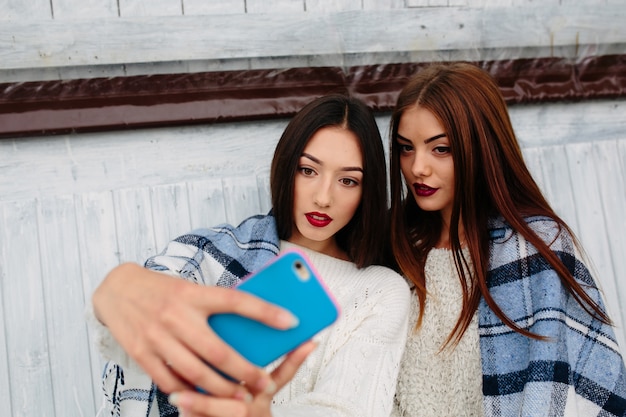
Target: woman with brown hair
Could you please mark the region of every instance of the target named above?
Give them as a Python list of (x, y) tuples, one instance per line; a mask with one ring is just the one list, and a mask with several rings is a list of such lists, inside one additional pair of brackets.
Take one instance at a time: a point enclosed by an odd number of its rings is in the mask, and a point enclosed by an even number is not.
[(626, 378), (625, 369), (600, 292), (581, 255), (581, 249), (568, 225), (551, 208), (525, 165), (500, 89), (489, 74), (471, 63), (435, 64), (415, 74), (399, 95), (391, 120), (391, 242), (396, 264), (411, 283), (414, 298), (407, 347), (405, 351), (396, 394), (396, 416), (559, 416), (624, 415), (626, 411)]

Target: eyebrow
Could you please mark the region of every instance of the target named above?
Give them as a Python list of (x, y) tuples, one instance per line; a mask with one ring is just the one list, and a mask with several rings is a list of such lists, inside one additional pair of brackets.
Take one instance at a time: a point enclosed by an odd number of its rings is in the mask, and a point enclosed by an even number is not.
[[(429, 143), (443, 137), (444, 137), (448, 136), (444, 133), (441, 133), (425, 140), (424, 139), (424, 143), (428, 144)], [(398, 138), (399, 139), (408, 142), (413, 142), (399, 134), (396, 134)]]
[[(314, 156), (307, 153), (303, 153), (302, 156), (307, 158), (320, 165), (323, 165), (323, 162)], [(357, 166), (353, 167), (347, 167), (343, 167), (342, 166), (341, 171), (356, 171), (363, 172), (363, 168)]]

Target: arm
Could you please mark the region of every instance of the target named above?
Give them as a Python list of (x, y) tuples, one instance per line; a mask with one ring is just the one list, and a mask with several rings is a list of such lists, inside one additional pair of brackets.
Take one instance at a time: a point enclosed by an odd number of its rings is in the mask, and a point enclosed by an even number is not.
[(199, 286), (159, 272), (155, 272), (133, 264), (123, 264), (112, 270), (93, 294), (93, 304), (95, 316), (109, 332), (123, 350), (119, 349), (114, 343), (101, 344), (103, 355), (123, 366), (130, 365), (131, 359), (145, 371), (165, 393), (197, 385), (222, 396), (232, 396), (241, 391), (240, 387), (220, 377), (201, 361), (208, 362), (225, 372), (262, 389), (270, 382), (268, 376), (247, 362), (229, 348), (211, 331), (206, 322), (208, 315), (227, 311), (251, 317), (277, 327), (287, 328), (291, 323), (290, 314), (246, 294), (225, 288)]
[[(533, 247), (515, 233), (514, 237), (492, 244), (492, 259), (498, 259), (498, 265), (492, 265), (489, 275), (492, 296), (509, 317), (532, 332), (545, 336), (546, 340), (534, 340), (514, 332), (497, 319), (482, 300), (480, 307), (481, 350), (483, 362), (485, 405), (487, 410), (500, 410), (503, 414), (543, 416), (562, 415), (598, 415), (604, 408), (606, 415), (623, 415), (626, 411), (626, 371), (611, 327), (588, 314), (565, 288), (555, 271), (548, 267), (541, 257), (535, 256)], [(602, 298), (588, 269), (577, 255), (570, 236), (565, 232), (559, 233), (555, 223), (548, 219), (539, 218), (532, 221), (533, 228), (562, 260), (576, 279), (599, 305), (603, 306)], [(511, 271), (524, 272), (514, 280)]]
[[(248, 395), (245, 389), (216, 375), (202, 361), (208, 362), (239, 379), (247, 382), (249, 391), (271, 389), (274, 385), (268, 375), (245, 361), (218, 340), (207, 325), (206, 318), (211, 314), (223, 311), (235, 312), (279, 328), (289, 328), (293, 322), (291, 315), (248, 295), (231, 290), (195, 284), (215, 285), (224, 278), (233, 281), (241, 277), (215, 259), (219, 259), (226, 265), (236, 264), (241, 275), (246, 272), (236, 260), (238, 245), (231, 244), (234, 239), (247, 239), (246, 227), (236, 229), (221, 227), (195, 234), (187, 235), (170, 242), (163, 253), (148, 260), (147, 264), (157, 272), (132, 264), (121, 265), (110, 272), (93, 295), (93, 308), (89, 320), (99, 336), (97, 342), (104, 357), (124, 366), (109, 363), (104, 379), (105, 393), (112, 407), (135, 406), (133, 401), (141, 401), (141, 406), (149, 409), (154, 401), (152, 378), (165, 393), (199, 386), (216, 394), (236, 398)], [(242, 266), (250, 270), (275, 255), (277, 248), (271, 235)], [(252, 228), (273, 230), (271, 218), (266, 217), (257, 222), (255, 217), (245, 223)], [(131, 395), (120, 394), (120, 388), (129, 393), (139, 391), (147, 394), (138, 400)], [(229, 253), (217, 253), (218, 248), (229, 249)], [(209, 256), (215, 252), (218, 256)]]

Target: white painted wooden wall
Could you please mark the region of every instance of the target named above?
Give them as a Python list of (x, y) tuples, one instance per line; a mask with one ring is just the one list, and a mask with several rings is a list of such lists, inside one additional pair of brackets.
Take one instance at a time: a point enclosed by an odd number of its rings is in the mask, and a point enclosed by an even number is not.
[[(269, 210), (268, 169), (273, 147), (287, 121), (276, 121), (125, 132), (123, 141), (111, 141), (110, 134), (104, 133), (0, 141), (0, 169), (2, 173), (0, 212), (0, 264), (2, 304), (0, 311), (0, 399), (17, 416), (93, 416), (100, 400), (99, 383), (102, 362), (88, 342), (88, 333), (82, 315), (84, 303), (107, 271), (122, 261), (141, 261), (162, 248), (169, 239), (191, 229), (224, 221), (235, 223), (249, 215)], [(622, 326), (626, 318), (620, 306), (626, 295), (622, 279), (626, 272), (625, 170), (626, 162), (626, 100), (574, 104), (518, 106), (510, 110), (529, 165), (551, 201), (581, 237), (593, 259), (610, 308), (617, 323), (620, 342), (625, 347)], [(386, 136), (388, 118), (379, 117), (381, 132)]]
[[(282, 120), (0, 140), (0, 400), (2, 416), (95, 416), (102, 400), (99, 385), (102, 361), (89, 342), (83, 311), (86, 300), (108, 270), (122, 261), (142, 261), (163, 247), (169, 239), (190, 229), (226, 221), (234, 224), (248, 215), (269, 210), (268, 169), (275, 144), (287, 121)], [(383, 52), (396, 46), (405, 59), (433, 56), (460, 56), (516, 58), (525, 54), (562, 53), (578, 57), (593, 53), (624, 53), (625, 35), (618, 13), (626, 3), (622, 0), (590, 1), (550, 0), (538, 6), (530, 0), (467, 1), (371, 0), (250, 0), (235, 2), (199, 0), (0, 0), (0, 82), (235, 68), (314, 65), (336, 59), (377, 61), (389, 59)], [(510, 111), (528, 163), (549, 199), (579, 235), (594, 262), (623, 349), (625, 345), (626, 308), (620, 308), (626, 297), (626, 133), (626, 99), (573, 103), (514, 106)], [(215, 22), (215, 15), (225, 22), (241, 24), (251, 32), (287, 36), (286, 22), (308, 23), (316, 31), (344, 18), (341, 28), (333, 33), (313, 33), (303, 29), (301, 38), (268, 42), (251, 47), (241, 44), (226, 61), (219, 58), (227, 52), (209, 48), (211, 44), (227, 45), (205, 22)], [(191, 50), (207, 50), (198, 62), (176, 54), (175, 36), (161, 29), (170, 26), (180, 30), (188, 25)], [(412, 19), (422, 19), (431, 27), (420, 34), (421, 44), (411, 44)], [(466, 22), (475, 40), (449, 29), (460, 22)], [(383, 136), (387, 138), (387, 114), (377, 118)], [(517, 12), (527, 13), (522, 32)], [(549, 23), (534, 22), (531, 16), (544, 16)], [(573, 51), (571, 40), (587, 40)], [(310, 48), (305, 54), (298, 51), (298, 42)], [(472, 25), (487, 16), (500, 19)], [(88, 53), (95, 49), (104, 53), (98, 59)], [(370, 30), (377, 22), (382, 25), (381, 33)], [(81, 65), (68, 63), (68, 56), (82, 61)], [(507, 6), (515, 11), (503, 22)], [(133, 48), (125, 49), (124, 35)], [(123, 56), (116, 62), (115, 50)]]

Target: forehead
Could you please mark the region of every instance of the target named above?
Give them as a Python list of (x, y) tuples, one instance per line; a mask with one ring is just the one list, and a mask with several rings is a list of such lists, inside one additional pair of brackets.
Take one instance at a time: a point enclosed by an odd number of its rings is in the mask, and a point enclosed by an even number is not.
[(348, 166), (355, 166), (362, 167), (363, 163), (363, 157), (360, 142), (355, 133), (346, 129), (338, 127), (324, 127), (316, 132), (310, 139), (306, 145), (303, 152), (314, 157), (324, 164), (332, 164), (343, 167)]
[(398, 124), (398, 134), (410, 140), (422, 140), (427, 139), (445, 132), (445, 131), (442, 125), (433, 113), (429, 110), (420, 106), (412, 106), (403, 111)]

